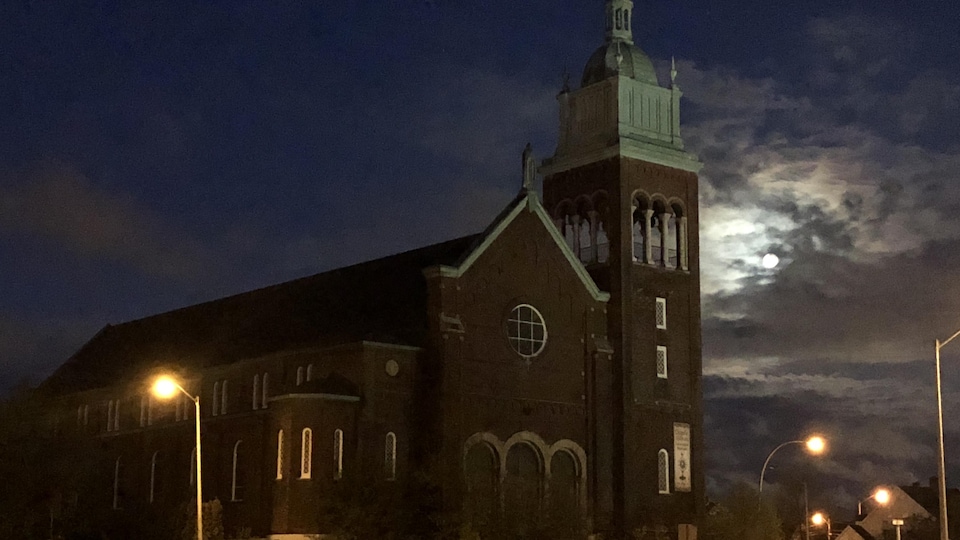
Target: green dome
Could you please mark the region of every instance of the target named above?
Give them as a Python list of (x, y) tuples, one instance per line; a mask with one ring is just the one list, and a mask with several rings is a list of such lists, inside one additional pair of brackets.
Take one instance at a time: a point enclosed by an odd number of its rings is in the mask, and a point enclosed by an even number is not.
[[(592, 54), (585, 67), (582, 78), (581, 87), (585, 87), (618, 74), (626, 77), (656, 85), (658, 81), (652, 62), (646, 54), (631, 42), (612, 40), (599, 48)], [(616, 58), (621, 55), (620, 63)]]

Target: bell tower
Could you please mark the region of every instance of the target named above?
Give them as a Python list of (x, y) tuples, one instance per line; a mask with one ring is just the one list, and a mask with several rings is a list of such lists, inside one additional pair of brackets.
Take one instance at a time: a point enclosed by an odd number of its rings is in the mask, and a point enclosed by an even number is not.
[(597, 530), (617, 539), (639, 531), (664, 531), (682, 540), (693, 538), (703, 512), (704, 484), (702, 422), (700, 297), (698, 215), (698, 158), (685, 150), (680, 133), (680, 90), (676, 83), (676, 68), (672, 66), (668, 86), (661, 86), (649, 57), (632, 42), (633, 0), (606, 0), (606, 41), (589, 57), (578, 90), (564, 89), (559, 95), (560, 130), (556, 152), (542, 163), (544, 204), (564, 238), (599, 285), (612, 295), (608, 305), (608, 339), (615, 352), (609, 362), (598, 357), (594, 372), (609, 374), (592, 382), (597, 389), (587, 406), (595, 420), (592, 434), (594, 455), (589, 457), (590, 499)]

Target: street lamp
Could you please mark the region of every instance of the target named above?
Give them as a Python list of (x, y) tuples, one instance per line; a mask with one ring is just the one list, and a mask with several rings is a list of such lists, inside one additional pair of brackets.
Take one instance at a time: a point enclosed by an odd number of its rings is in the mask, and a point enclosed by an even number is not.
[(194, 396), (189, 393), (179, 384), (172, 378), (168, 376), (161, 376), (156, 379), (152, 388), (152, 393), (159, 398), (164, 399), (169, 399), (175, 396), (180, 392), (194, 402), (195, 410), (196, 452), (196, 488), (197, 510), (197, 540), (203, 540), (202, 511), (202, 498), (201, 443), (200, 420), (200, 403), (199, 396)]
[(937, 397), (938, 415), (938, 444), (939, 472), (938, 476), (940, 524), (940, 540), (948, 540), (948, 518), (947, 511), (946, 490), (944, 444), (942, 400), (940, 349), (960, 335), (960, 330), (959, 330), (944, 341), (936, 340), (935, 346), (936, 366)]
[(895, 518), (891, 520), (891, 524), (896, 527), (896, 540), (901, 540), (901, 528), (904, 524), (904, 519)]
[(832, 526), (830, 520), (828, 516), (822, 512), (818, 512), (810, 516), (810, 521), (813, 525), (820, 526), (825, 526), (826, 530), (827, 540), (830, 540), (831, 536), (831, 530)]
[(867, 501), (873, 498), (879, 505), (886, 505), (890, 501), (891, 495), (889, 490), (881, 487), (877, 489), (868, 497), (862, 500), (858, 501), (858, 508), (857, 512), (858, 520), (860, 515), (862, 515), (862, 503)]
[(774, 448), (767, 457), (762, 468), (760, 477), (758, 495), (762, 493), (764, 475), (770, 461), (774, 454), (783, 447), (793, 444), (799, 444), (804, 445), (809, 453), (816, 455), (823, 453), (826, 448), (826, 442), (823, 437), (814, 435), (804, 440), (796, 440), (785, 442)]

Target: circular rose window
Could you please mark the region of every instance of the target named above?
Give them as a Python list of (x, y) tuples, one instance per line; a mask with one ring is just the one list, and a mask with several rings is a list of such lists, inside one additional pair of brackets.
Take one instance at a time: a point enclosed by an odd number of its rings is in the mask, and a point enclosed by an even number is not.
[(514, 350), (523, 357), (528, 358), (536, 356), (543, 350), (547, 338), (546, 328), (542, 316), (532, 305), (522, 304), (513, 309), (507, 322), (509, 342)]

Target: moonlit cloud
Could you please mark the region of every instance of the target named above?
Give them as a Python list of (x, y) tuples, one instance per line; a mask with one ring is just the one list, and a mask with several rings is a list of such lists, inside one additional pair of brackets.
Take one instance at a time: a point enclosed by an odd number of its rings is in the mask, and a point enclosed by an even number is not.
[[(812, 467), (841, 483), (821, 488), (833, 505), (855, 505), (855, 493), (877, 483), (908, 483), (932, 475), (936, 424), (932, 388), (931, 343), (936, 332), (948, 336), (960, 318), (960, 282), (955, 273), (960, 240), (957, 191), (945, 187), (960, 182), (960, 146), (943, 146), (924, 137), (928, 122), (943, 122), (929, 113), (958, 117), (948, 102), (956, 93), (958, 77), (907, 70), (903, 59), (912, 41), (909, 30), (892, 21), (842, 16), (811, 21), (798, 56), (809, 60), (792, 79), (808, 82), (802, 86), (776, 76), (754, 78), (721, 68), (702, 69), (692, 62), (681, 62), (681, 82), (692, 111), (685, 138), (706, 164), (701, 176), (701, 253), (708, 441), (712, 448), (729, 446), (754, 449), (736, 453), (710, 451), (709, 458), (714, 483), (741, 481), (775, 445), (815, 428), (835, 438), (830, 455), (812, 465), (798, 461), (790, 467)], [(960, 410), (960, 395), (951, 388), (952, 373), (945, 384), (945, 410)], [(769, 251), (782, 258), (775, 269), (763, 269), (758, 262)], [(960, 440), (960, 432), (948, 426), (948, 440)]]

